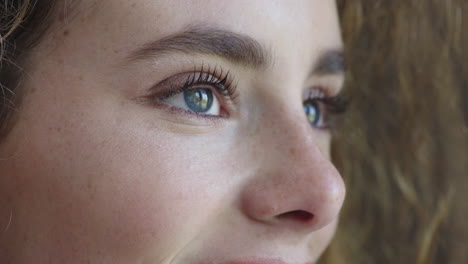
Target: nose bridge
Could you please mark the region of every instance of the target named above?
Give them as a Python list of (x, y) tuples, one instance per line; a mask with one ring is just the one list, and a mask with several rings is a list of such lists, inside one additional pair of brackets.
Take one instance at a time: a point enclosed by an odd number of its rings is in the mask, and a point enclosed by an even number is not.
[[(320, 148), (316, 138), (314, 138), (313, 128), (308, 123), (302, 108), (295, 109), (282, 106), (268, 111), (261, 116), (263, 117), (260, 123), (261, 129), (257, 130), (261, 132), (257, 134), (256, 142), (262, 142), (272, 149), (269, 150), (271, 154), (270, 158), (289, 159), (299, 162), (305, 161), (310, 164), (314, 162), (323, 163), (323, 159), (328, 160)], [(276, 157), (277, 154), (281, 157)]]
[(262, 116), (263, 127), (255, 137), (258, 149), (262, 149), (265, 154), (258, 158), (262, 165), (256, 176), (256, 180), (250, 183), (244, 195), (244, 201), (250, 216), (268, 222), (272, 221), (280, 225), (294, 226), (309, 231), (318, 229), (328, 224), (337, 217), (344, 198), (344, 185), (341, 177), (327, 156), (322, 151), (313, 135), (312, 129), (300, 109), (289, 109), (280, 107)]

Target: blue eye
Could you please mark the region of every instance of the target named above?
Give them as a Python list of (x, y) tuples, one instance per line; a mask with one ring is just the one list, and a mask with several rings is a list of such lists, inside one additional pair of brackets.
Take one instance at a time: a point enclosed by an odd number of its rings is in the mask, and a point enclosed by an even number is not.
[(313, 101), (306, 101), (303, 105), (304, 109), (307, 119), (312, 126), (317, 127), (320, 125), (321, 120), (321, 116), (320, 109), (317, 102)]
[(221, 115), (221, 108), (217, 97), (211, 89), (198, 87), (199, 88), (191, 88), (164, 99), (163, 101), (168, 104), (175, 107), (195, 113), (206, 115), (218, 116)]
[(192, 111), (198, 113), (204, 113), (208, 112), (213, 105), (213, 94), (211, 90), (204, 88), (197, 88), (193, 89), (187, 90), (183, 92), (184, 100), (188, 108)]

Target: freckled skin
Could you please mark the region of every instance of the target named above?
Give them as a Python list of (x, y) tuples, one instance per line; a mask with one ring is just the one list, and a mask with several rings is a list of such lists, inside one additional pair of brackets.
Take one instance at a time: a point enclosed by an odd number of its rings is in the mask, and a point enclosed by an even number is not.
[[(59, 17), (59, 21), (67, 21), (67, 29), (54, 24), (49, 35), (34, 49), (23, 85), (26, 93), (13, 130), (0, 146), (0, 263), (167, 263), (180, 264), (214, 263), (242, 258), (273, 257), (292, 263), (303, 263), (317, 260), (332, 238), (345, 193), (343, 181), (330, 160), (329, 153), (330, 135), (311, 127), (306, 120), (302, 104), (310, 69), (324, 50), (340, 48), (341, 42), (334, 1), (291, 1), (251, 0), (227, 1), (144, 0), (136, 2), (123, 0), (99, 1), (82, 0), (73, 19)], [(193, 63), (218, 65), (234, 73), (239, 95), (238, 114), (215, 124), (200, 119), (176, 116), (163, 109), (139, 103), (134, 99), (144, 97), (153, 85), (174, 74), (193, 69)], [(253, 37), (273, 51), (274, 63), (265, 70), (251, 69), (212, 56), (170, 55), (155, 61), (122, 66), (125, 54), (142, 44), (178, 31), (195, 22), (218, 26)], [(9, 229), (2, 233), (11, 213)]]

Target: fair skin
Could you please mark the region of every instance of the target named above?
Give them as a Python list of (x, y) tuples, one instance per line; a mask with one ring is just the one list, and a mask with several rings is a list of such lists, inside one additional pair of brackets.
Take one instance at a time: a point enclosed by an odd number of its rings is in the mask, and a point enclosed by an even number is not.
[[(345, 191), (342, 179), (330, 160), (331, 131), (307, 121), (303, 104), (318, 86), (326, 96), (335, 96), (341, 89), (343, 74), (313, 70), (326, 53), (341, 50), (341, 41), (334, 1), (308, 0), (282, 1), (263, 0), (249, 1), (123, 0), (101, 1), (81, 0), (67, 20), (54, 25), (29, 58), (26, 68), (28, 73), (22, 83), (26, 92), (14, 128), (0, 146), (0, 209), (0, 237), (0, 263), (157, 263), (170, 264), (237, 263), (286, 263), (299, 264), (315, 262), (326, 248), (334, 234)], [(184, 52), (169, 49), (135, 52), (144, 45), (194, 29), (210, 36), (214, 29), (226, 39), (241, 37), (254, 40), (263, 51), (264, 60), (254, 62), (224, 53), (212, 54), (212, 45), (195, 51), (183, 47)], [(216, 91), (212, 85), (201, 85), (212, 93), (215, 101), (207, 114), (200, 115), (187, 108), (180, 93), (163, 97), (162, 93), (180, 84), (173, 76), (182, 76), (183, 84), (191, 73), (201, 71), (202, 67), (214, 76), (214, 67), (228, 73), (237, 96), (232, 100)], [(196, 38), (195, 44), (204, 42)]]

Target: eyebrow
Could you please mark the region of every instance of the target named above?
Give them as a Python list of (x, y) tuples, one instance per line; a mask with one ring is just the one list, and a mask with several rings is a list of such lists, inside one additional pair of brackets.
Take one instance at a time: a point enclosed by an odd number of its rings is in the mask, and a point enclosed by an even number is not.
[(129, 60), (132, 61), (144, 59), (150, 57), (157, 57), (169, 53), (197, 54), (205, 54), (214, 55), (225, 58), (236, 63), (254, 67), (267, 67), (271, 62), (271, 53), (256, 40), (246, 35), (241, 34), (226, 30), (214, 28), (197, 26), (192, 26), (180, 33), (173, 34), (158, 40), (146, 44), (135, 51), (130, 53)]
[[(202, 54), (213, 55), (224, 58), (235, 63), (248, 66), (254, 68), (265, 68), (273, 63), (272, 52), (261, 44), (260, 42), (249, 36), (223, 29), (216, 28), (197, 25), (189, 27), (182, 31), (145, 44), (129, 54), (127, 61), (136, 61), (163, 56), (170, 53), (195, 54)], [(344, 73), (343, 53), (341, 49), (327, 51), (322, 53), (311, 74), (324, 75)]]
[(345, 70), (345, 66), (344, 53), (340, 48), (336, 50), (330, 50), (326, 52), (322, 53), (311, 74), (318, 75), (329, 75), (344, 74)]

